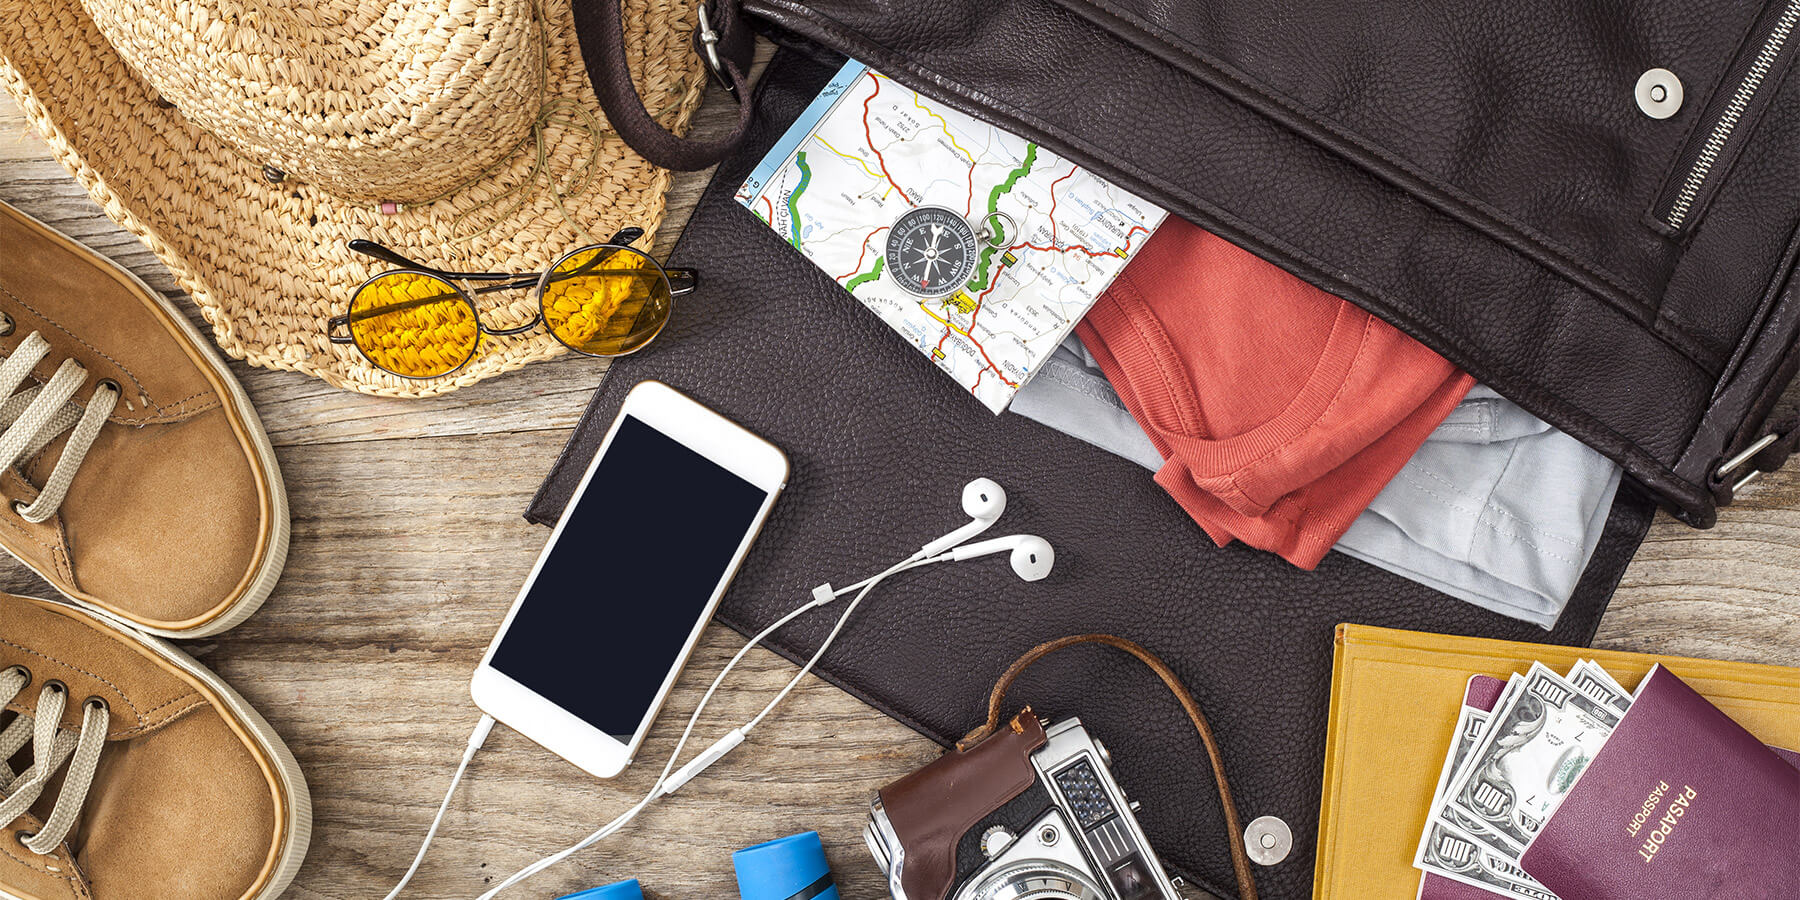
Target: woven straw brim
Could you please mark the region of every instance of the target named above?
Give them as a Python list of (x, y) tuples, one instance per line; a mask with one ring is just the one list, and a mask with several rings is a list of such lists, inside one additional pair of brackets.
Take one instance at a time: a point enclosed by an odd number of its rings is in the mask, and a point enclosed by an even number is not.
[[(224, 351), (257, 366), (303, 372), (344, 388), (382, 396), (419, 397), (440, 394), (567, 351), (542, 329), (514, 337), (484, 337), (477, 357), (451, 375), (429, 380), (404, 379), (373, 368), (353, 346), (329, 343), (325, 320), (344, 311), (356, 286), (388, 266), (348, 251), (350, 239), (370, 238), (428, 264), (451, 270), (539, 271), (570, 250), (633, 224), (653, 234), (663, 215), (669, 173), (642, 160), (608, 129), (597, 143), (581, 128), (552, 126), (544, 133), (550, 173), (569, 188), (593, 165), (587, 189), (563, 202), (576, 228), (558, 211), (550, 190), (538, 190), (514, 209), (536, 161), (530, 144), (491, 173), (449, 197), (390, 215), (293, 181), (269, 184), (258, 163), (242, 157), (162, 103), (126, 66), (74, 0), (0, 0), (0, 77), (57, 158), (116, 222), (145, 241), (193, 297)], [(664, 0), (624, 0), (629, 62), (645, 102), (665, 124), (683, 131), (700, 98), (705, 78), (688, 41), (694, 25), (694, 4)], [(605, 126), (575, 39), (568, 0), (544, 0), (549, 46), (548, 97), (577, 100)], [(496, 329), (527, 322), (538, 308), (530, 291), (482, 297), (482, 319)]]

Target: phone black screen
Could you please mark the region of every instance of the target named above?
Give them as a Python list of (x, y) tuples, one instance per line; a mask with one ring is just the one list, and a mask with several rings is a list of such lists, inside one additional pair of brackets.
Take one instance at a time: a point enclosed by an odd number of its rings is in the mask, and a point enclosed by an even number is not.
[(769, 494), (634, 417), (627, 414), (583, 493), (574, 499), (562, 531), (491, 661), (491, 666), (604, 732), (627, 742), (634, 733), (763, 503)]

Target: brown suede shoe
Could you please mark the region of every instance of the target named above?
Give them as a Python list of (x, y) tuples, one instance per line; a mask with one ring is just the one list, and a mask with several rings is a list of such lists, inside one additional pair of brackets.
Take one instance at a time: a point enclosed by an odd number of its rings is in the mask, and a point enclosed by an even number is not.
[[(311, 809), (305, 782), (291, 754), (269, 725), (218, 677), (172, 646), (65, 602), (0, 594), (0, 817), (0, 898), (19, 900), (248, 900), (277, 897), (300, 867), (310, 837)], [(48, 771), (37, 768), (48, 757)]]
[(17, 210), (0, 202), (0, 357), (0, 509), (0, 544), (70, 598), (166, 637), (199, 637), (228, 629), (254, 612), (273, 587), (285, 560), (289, 529), (286, 499), (270, 443), (245, 393), (209, 345), (167, 300), (123, 269)]

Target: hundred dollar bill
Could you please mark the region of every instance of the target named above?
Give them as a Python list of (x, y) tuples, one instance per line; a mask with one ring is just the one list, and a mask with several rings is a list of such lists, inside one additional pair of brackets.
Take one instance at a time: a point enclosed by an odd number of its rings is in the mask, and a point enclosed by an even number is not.
[(1443, 822), (1465, 832), (1484, 831), (1486, 826), (1445, 806), (1446, 797), (1453, 779), (1485, 732), (1491, 713), (1472, 706), (1463, 706), (1460, 713), (1430, 807), (1430, 813), (1415, 856), (1414, 866), (1429, 870), (1425, 863), (1435, 822)]
[(1535, 663), (1520, 688), (1512, 694), (1506, 707), (1497, 706), (1488, 728), (1450, 792), (1449, 806), (1484, 823), (1513, 856), (1521, 853), (1616, 726), (1622, 714), (1581, 692), (1541, 663)]
[[(1555, 896), (1518, 867), (1516, 858), (1503, 843), (1493, 839), (1485, 824), (1446, 805), (1448, 791), (1484, 734), (1492, 713), (1473, 706), (1462, 706), (1413, 864), (1420, 870), (1508, 896), (1527, 898), (1549, 898)], [(1509, 699), (1525, 680), (1516, 674), (1511, 677), (1492, 708), (1504, 709)]]
[[(1477, 839), (1489, 838), (1492, 832), (1484, 823), (1449, 806), (1447, 802), (1449, 791), (1463, 773), (1471, 756), (1471, 752), (1480, 742), (1492, 717), (1491, 712), (1470, 706), (1463, 706), (1430, 808), (1430, 815), (1415, 864), (1422, 855), (1432, 820), (1440, 820)], [(1513, 674), (1492, 708), (1505, 709), (1509, 699), (1523, 683), (1523, 677)], [(1490, 839), (1487, 843), (1498, 844)]]
[(1630, 697), (1634, 694), (1615, 678), (1596, 660), (1586, 660), (1594, 672), (1607, 681), (1616, 692)]
[[(1517, 855), (1495, 838), (1486, 824), (1447, 805), (1446, 796), (1455, 775), (1460, 771), (1486, 730), (1491, 714), (1474, 706), (1463, 706), (1431, 806), (1429, 816), (1413, 861), (1415, 868), (1510, 896), (1544, 898), (1555, 896), (1518, 866)], [(1504, 708), (1504, 692), (1494, 708)], [(1515, 675), (1509, 687), (1522, 679)]]
[(1526, 898), (1530, 900), (1559, 900), (1556, 895), (1533, 880), (1510, 858), (1440, 821), (1432, 821), (1427, 827), (1418, 867), (1425, 871), (1509, 897)]
[(1591, 661), (1595, 670), (1602, 675), (1617, 692), (1624, 695), (1629, 698), (1635, 698), (1635, 692), (1627, 688), (1613, 676), (1596, 661)]
[(1606, 671), (1606, 666), (1602, 666), (1597, 659), (1582, 659), (1578, 664), (1584, 664), (1589, 672), (1605, 682), (1609, 688), (1613, 688), (1613, 693), (1621, 693), (1627, 697), (1631, 697), (1631, 691), (1626, 690), (1624, 684), (1620, 684), (1610, 671)]
[(1630, 694), (1595, 661), (1583, 659), (1578, 661), (1566, 678), (1572, 686), (1582, 693), (1610, 707), (1622, 715), (1630, 707), (1632, 700)]
[(1437, 807), (1443, 800), (1449, 789), (1451, 780), (1468, 756), (1468, 751), (1472, 749), (1485, 732), (1490, 716), (1488, 712), (1473, 706), (1462, 706), (1447, 752), (1443, 768), (1432, 799), (1433, 808)]

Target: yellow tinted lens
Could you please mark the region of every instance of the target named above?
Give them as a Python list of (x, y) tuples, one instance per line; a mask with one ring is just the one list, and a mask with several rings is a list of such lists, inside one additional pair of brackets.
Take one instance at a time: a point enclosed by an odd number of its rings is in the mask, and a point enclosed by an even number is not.
[(356, 346), (375, 364), (388, 371), (408, 377), (431, 377), (448, 373), (469, 360), (479, 340), (479, 331), (475, 312), (450, 283), (434, 276), (413, 272), (394, 272), (379, 277), (362, 286), (351, 302), (349, 327)]
[(553, 270), (543, 286), (542, 306), (546, 325), (559, 340), (573, 349), (596, 356), (618, 356), (642, 347), (661, 330), (668, 318), (672, 303), (666, 279), (649, 258), (635, 251), (610, 247), (583, 248), (564, 259)]

